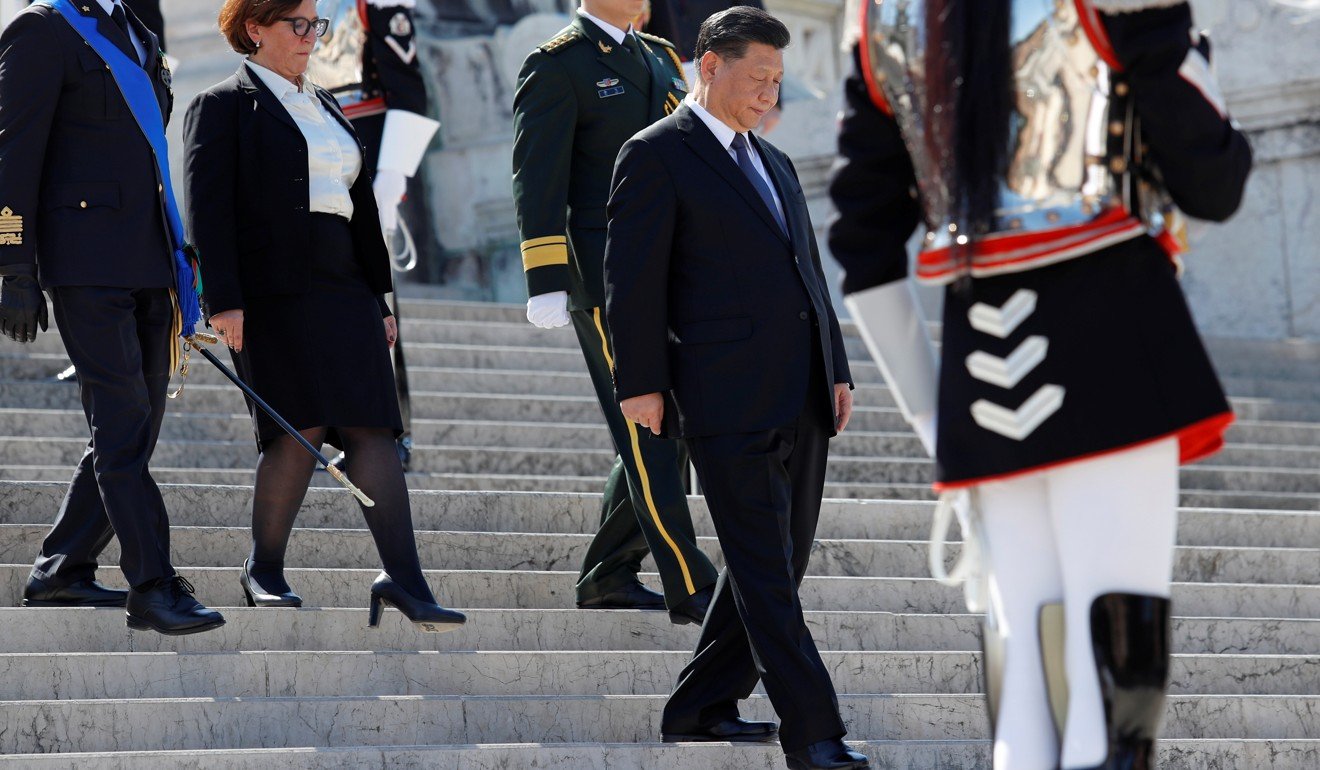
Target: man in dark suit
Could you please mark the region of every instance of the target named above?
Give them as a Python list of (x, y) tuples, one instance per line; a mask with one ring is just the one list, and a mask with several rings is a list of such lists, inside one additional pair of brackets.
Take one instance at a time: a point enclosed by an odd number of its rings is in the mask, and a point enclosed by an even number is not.
[(738, 6), (713, 15), (703, 23), (697, 41), (698, 78), (692, 94), (671, 116), (635, 135), (620, 151), (613, 178), (605, 263), (606, 307), (614, 350), (616, 396), (624, 416), (658, 433), (687, 439), (726, 561), (696, 649), (665, 709), (661, 728), (663, 740), (772, 740), (775, 725), (738, 719), (737, 701), (750, 695), (759, 677), (782, 722), (779, 735), (790, 768), (863, 768), (868, 760), (848, 749), (832, 683), (806, 627), (798, 592), (812, 546), (822, 497), (829, 439), (846, 425), (851, 411), (850, 374), (837, 319), (832, 309), (802, 189), (788, 156), (748, 133), (776, 102), (789, 33), (781, 23), (760, 9)]
[[(0, 273), (0, 317), (6, 334), (21, 342), (32, 341), (46, 322), (46, 306), (37, 283), (49, 292), (63, 342), (81, 377), (81, 397), (91, 436), (53, 529), (44, 542), (24, 592), (25, 606), (127, 606), (130, 626), (174, 634), (200, 632), (223, 624), (224, 618), (193, 600), (190, 585), (170, 566), (168, 518), (161, 495), (147, 469), (164, 414), (176, 315), (170, 289), (175, 286), (174, 236), (165, 216), (168, 190), (145, 126), (138, 122), (116, 77), (124, 74), (142, 85), (148, 110), (158, 107), (163, 121), (173, 108), (169, 73), (156, 36), (117, 0), (85, 0), (56, 9), (40, 2), (19, 14), (0, 36)], [(96, 559), (114, 534), (121, 541), (121, 567), (133, 591), (110, 591), (94, 581)], [(97, 50), (118, 52), (112, 61), (147, 72), (116, 69)], [(87, 34), (73, 24), (87, 22)]]

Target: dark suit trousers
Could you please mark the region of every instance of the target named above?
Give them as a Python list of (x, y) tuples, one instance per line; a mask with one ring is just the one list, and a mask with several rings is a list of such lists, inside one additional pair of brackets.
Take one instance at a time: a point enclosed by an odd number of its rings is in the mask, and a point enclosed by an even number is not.
[(831, 416), (819, 395), (824, 387), (823, 365), (817, 357), (808, 394), (816, 396), (794, 422), (771, 431), (689, 438), (689, 446), (726, 561), (691, 663), (684, 669), (663, 713), (662, 730), (667, 733), (686, 733), (738, 715), (737, 701), (749, 696), (760, 678), (781, 722), (780, 743), (785, 752), (845, 734), (832, 683), (805, 623), (798, 590), (806, 570), (818, 522), (826, 469)]
[(687, 460), (682, 441), (651, 436), (648, 431), (625, 420), (615, 399), (611, 371), (612, 358), (601, 309), (571, 312), (587, 366), (618, 454), (606, 484), (600, 526), (586, 554), (577, 586), (578, 601), (600, 596), (633, 581), (649, 548), (655, 560), (663, 585), (667, 607), (671, 609), (716, 581), (716, 572), (708, 557), (698, 548), (683, 481)]
[(100, 287), (58, 287), (50, 290), (56, 323), (70, 359), (77, 369), (81, 400), (92, 437), (79, 464), (51, 532), (45, 540), (32, 572), (38, 577), (61, 583), (93, 576), (99, 555), (114, 534), (122, 546), (120, 565), (130, 586), (175, 574), (169, 560), (169, 524), (163, 499), (148, 469), (165, 411), (170, 362), (172, 307), (168, 289), (135, 289)]

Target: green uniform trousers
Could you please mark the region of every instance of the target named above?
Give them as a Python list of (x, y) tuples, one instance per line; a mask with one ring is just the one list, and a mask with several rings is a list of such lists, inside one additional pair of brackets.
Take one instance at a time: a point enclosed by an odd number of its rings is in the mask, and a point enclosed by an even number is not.
[(718, 574), (708, 558), (697, 546), (683, 480), (687, 464), (687, 451), (682, 441), (655, 437), (646, 430), (625, 419), (615, 399), (612, 377), (612, 356), (601, 308), (570, 311), (595, 390), (618, 454), (605, 486), (600, 526), (584, 560), (577, 587), (577, 600), (581, 601), (601, 596), (633, 581), (649, 548), (662, 580), (667, 607), (671, 610), (695, 593), (715, 583)]

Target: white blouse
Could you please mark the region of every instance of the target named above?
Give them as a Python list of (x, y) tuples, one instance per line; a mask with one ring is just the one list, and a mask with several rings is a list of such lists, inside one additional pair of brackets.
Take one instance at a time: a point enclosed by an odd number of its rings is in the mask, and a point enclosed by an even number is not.
[(349, 133), (327, 110), (323, 103), (309, 90), (301, 91), (288, 80), (269, 69), (249, 60), (246, 65), (271, 90), (293, 119), (306, 140), (308, 151), (309, 208), (311, 212), (335, 214), (351, 220), (354, 210), (349, 190), (361, 171), (362, 160), (360, 147)]

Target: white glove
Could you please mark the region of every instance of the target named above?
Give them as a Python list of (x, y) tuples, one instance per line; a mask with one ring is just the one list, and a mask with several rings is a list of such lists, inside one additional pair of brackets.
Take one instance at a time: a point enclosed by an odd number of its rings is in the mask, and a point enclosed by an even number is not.
[(910, 423), (929, 457), (935, 457), (937, 431), (935, 414), (930, 411), (912, 416)]
[(935, 441), (935, 422), (938, 388), (938, 370), (934, 349), (926, 332), (923, 319), (910, 281), (900, 280), (862, 291), (845, 297), (845, 303), (858, 327), (869, 351), (879, 366), (902, 414), (917, 432), (927, 450), (933, 456)]
[(568, 295), (566, 291), (557, 291), (530, 297), (527, 303), (527, 319), (534, 326), (547, 329), (563, 327), (569, 324), (571, 319), (567, 308), (568, 300)]
[(390, 233), (398, 228), (398, 208), (405, 194), (407, 179), (401, 172), (383, 168), (378, 170), (373, 185), (373, 191), (377, 203), (382, 229), (385, 233)]

